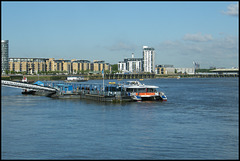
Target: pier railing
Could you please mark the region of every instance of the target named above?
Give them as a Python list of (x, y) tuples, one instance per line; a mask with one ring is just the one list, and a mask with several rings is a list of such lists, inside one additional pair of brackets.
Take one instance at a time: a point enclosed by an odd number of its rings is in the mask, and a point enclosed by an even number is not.
[(37, 85), (30, 84), (18, 82), (11, 81), (1, 80), (1, 85), (12, 87), (25, 89), (40, 90), (48, 91), (52, 92), (56, 92), (57, 90), (57, 89), (52, 87), (48, 87)]
[[(49, 86), (57, 88), (57, 87), (59, 84), (66, 85), (71, 85), (73, 90), (70, 92), (67, 91), (69, 93), (89, 94), (91, 95), (108, 96), (114, 96), (118, 97), (122, 96), (126, 96), (129, 94), (125, 91), (121, 90), (113, 90), (109, 88), (111, 87), (115, 87), (118, 85), (107, 85), (105, 84), (103, 89), (103, 84), (95, 83), (78, 83), (76, 82), (72, 83), (60, 81), (43, 81), (46, 86)], [(59, 89), (59, 91), (64, 93), (65, 91), (61, 91), (61, 89)]]

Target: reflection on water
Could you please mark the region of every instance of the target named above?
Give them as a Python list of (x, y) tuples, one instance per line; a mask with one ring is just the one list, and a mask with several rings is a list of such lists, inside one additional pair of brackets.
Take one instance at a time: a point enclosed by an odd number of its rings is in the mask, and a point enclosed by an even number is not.
[[(40, 96), (21, 95), (21, 90), (6, 87), (2, 87), (2, 94), (1, 98), (2, 108), (2, 143), (1, 151), (3, 159), (238, 159), (238, 143), (239, 145), (238, 121), (239, 108), (238, 78), (231, 78), (191, 79), (188, 78), (184, 79), (155, 79), (142, 81), (146, 84), (158, 85), (163, 89), (168, 98), (168, 102), (142, 102), (120, 103), (107, 103), (76, 99), (56, 99)], [(97, 83), (102, 82), (97, 80)]]
[(34, 96), (27, 95), (23, 96), (25, 95), (20, 95), (16, 96), (2, 96), (1, 98), (3, 101), (2, 100), (3, 106), (24, 106), (22, 105), (27, 106), (34, 106), (38, 104), (39, 98), (36, 97), (35, 99)]

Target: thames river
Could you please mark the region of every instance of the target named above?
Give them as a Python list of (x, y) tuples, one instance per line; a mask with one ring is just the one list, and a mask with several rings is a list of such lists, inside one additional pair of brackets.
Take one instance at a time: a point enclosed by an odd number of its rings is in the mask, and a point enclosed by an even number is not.
[[(110, 103), (96, 102), (77, 99), (55, 99), (43, 96), (21, 95), (21, 89), (6, 87), (1, 86), (1, 155), (2, 159), (112, 159), (159, 159), (227, 159), (239, 159), (239, 78), (183, 78), (179, 79), (147, 79), (141, 82), (150, 85), (158, 85), (168, 98), (167, 102), (152, 102)], [(102, 80), (90, 80), (89, 83), (102, 83)], [(116, 81), (117, 80), (105, 80), (105, 83)]]

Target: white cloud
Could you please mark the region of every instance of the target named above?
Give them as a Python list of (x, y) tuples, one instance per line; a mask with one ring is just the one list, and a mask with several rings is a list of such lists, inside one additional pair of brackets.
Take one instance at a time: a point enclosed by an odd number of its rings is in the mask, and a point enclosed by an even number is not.
[(226, 66), (224, 67), (238, 66), (239, 50), (238, 41), (238, 37), (234, 36), (225, 35), (212, 39), (211, 36), (204, 39), (210, 39), (213, 41), (203, 42), (199, 43), (198, 41), (182, 41), (177, 40), (173, 41), (166, 41), (162, 42), (155, 48), (159, 54), (159, 58), (158, 63), (163, 64), (168, 64), (166, 63), (172, 64), (177, 67), (187, 67), (185, 66), (191, 67), (191, 62), (194, 60), (200, 63), (201, 67), (206, 68), (213, 65), (216, 66)]
[(239, 8), (239, 4), (238, 3), (236, 4), (231, 4), (227, 7), (227, 11), (223, 11), (224, 14), (232, 16), (238, 16), (239, 14), (239, 10), (238, 12)]
[(198, 34), (186, 34), (183, 38), (183, 40), (188, 41), (200, 42), (204, 42), (208, 41), (213, 40), (213, 39), (212, 35), (208, 34), (203, 35), (200, 33), (196, 33)]

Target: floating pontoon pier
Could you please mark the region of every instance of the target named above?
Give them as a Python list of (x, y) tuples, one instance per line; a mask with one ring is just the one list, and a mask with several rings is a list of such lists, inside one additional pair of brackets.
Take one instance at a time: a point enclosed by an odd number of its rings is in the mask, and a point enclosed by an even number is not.
[[(28, 94), (44, 96), (55, 98), (64, 99), (85, 99), (97, 101), (108, 102), (124, 102), (137, 101), (134, 96), (139, 97), (145, 97), (149, 94), (153, 95), (153, 91), (149, 91), (147, 86), (141, 86), (141, 88), (132, 89), (131, 87), (127, 86), (128, 88), (123, 84), (118, 84), (114, 82), (109, 82), (109, 84), (93, 83), (75, 82), (69, 83), (61, 81), (42, 81), (44, 82), (38, 81), (33, 84), (24, 83), (9, 81), (2, 81), (2, 85), (18, 88), (22, 88), (24, 90), (21, 94)], [(159, 92), (157, 97), (152, 100), (158, 100), (157, 98), (161, 96)], [(144, 96), (143, 96), (143, 90), (145, 91)], [(150, 86), (152, 88), (156, 86)]]
[(69, 83), (54, 81), (50, 81), (52, 82), (44, 82), (45, 86), (48, 86), (56, 88), (59, 91), (49, 97), (56, 98), (76, 98), (92, 100), (98, 101), (109, 102), (127, 102), (132, 101), (131, 97), (118, 85), (116, 84), (112, 84), (104, 85), (96, 83), (79, 83), (75, 82), (73, 83)]

